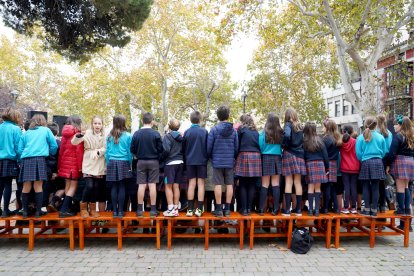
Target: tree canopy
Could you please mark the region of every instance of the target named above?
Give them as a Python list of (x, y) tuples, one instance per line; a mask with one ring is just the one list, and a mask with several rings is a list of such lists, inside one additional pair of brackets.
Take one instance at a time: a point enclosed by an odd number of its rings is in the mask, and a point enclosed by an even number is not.
[(55, 50), (62, 55), (74, 60), (84, 61), (106, 45), (121, 47), (125, 46), (130, 40), (130, 32), (140, 29), (150, 13), (153, 0), (101, 0), (97, 1), (81, 0), (0, 0), (0, 8), (5, 24), (20, 33), (28, 35), (34, 34), (37, 27), (41, 27), (44, 44), (47, 48)]

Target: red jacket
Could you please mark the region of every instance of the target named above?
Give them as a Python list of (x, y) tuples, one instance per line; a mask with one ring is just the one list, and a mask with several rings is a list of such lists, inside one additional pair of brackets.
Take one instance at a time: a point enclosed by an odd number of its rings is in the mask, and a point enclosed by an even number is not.
[(84, 152), (84, 144), (83, 142), (78, 145), (72, 145), (71, 141), (75, 134), (79, 133), (79, 131), (71, 125), (65, 125), (62, 130), (62, 137), (60, 147), (58, 163), (58, 176), (69, 179), (77, 179), (81, 177), (82, 171), (82, 164)]
[(341, 158), (340, 161), (340, 171), (344, 173), (359, 173), (360, 169), (360, 163), (356, 156), (356, 151), (355, 147), (356, 143), (356, 139), (355, 139), (351, 137), (346, 144), (344, 142), (340, 149)]

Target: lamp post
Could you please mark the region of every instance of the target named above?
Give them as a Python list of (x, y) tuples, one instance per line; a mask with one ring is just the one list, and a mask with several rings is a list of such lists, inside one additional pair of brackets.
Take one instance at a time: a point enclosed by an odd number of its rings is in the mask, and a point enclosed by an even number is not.
[(17, 90), (13, 90), (9, 93), (12, 95), (12, 106), (15, 107), (16, 105), (16, 101), (19, 95), (19, 92)]
[(243, 85), (242, 92), (243, 108), (243, 114), (247, 113), (246, 112), (246, 100), (247, 94), (245, 90), (245, 88)]

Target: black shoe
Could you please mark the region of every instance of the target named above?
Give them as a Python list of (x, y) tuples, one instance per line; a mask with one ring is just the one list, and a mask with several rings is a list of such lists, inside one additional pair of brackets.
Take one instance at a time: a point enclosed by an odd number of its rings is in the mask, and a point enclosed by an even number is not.
[(100, 231), (104, 234), (108, 233), (109, 232), (109, 228), (102, 228), (102, 231)]
[(251, 210), (249, 209), (247, 209), (247, 213), (249, 217), (251, 214)]
[(308, 210), (308, 216), (313, 216), (314, 214), (313, 210)]
[(216, 217), (223, 217), (223, 211), (221, 210), (214, 210), (213, 212), (212, 210), (212, 214)]
[(280, 210), (274, 210), (270, 213), (274, 216), (277, 216), (279, 211)]
[(326, 209), (322, 209), (320, 213), (323, 214), (327, 214), (328, 212), (328, 210)]
[(394, 214), (397, 215), (404, 215), (405, 213), (402, 209), (398, 208), (398, 209), (394, 211)]
[(218, 233), (223, 234), (228, 234), (229, 233), (229, 229), (227, 228), (218, 228), (217, 231)]
[(28, 212), (27, 211), (23, 211), (22, 216), (25, 220), (26, 219), (28, 218)]
[(47, 215), (47, 212), (40, 211), (36, 211), (35, 214), (35, 218), (39, 218), (45, 215)]
[(115, 212), (114, 210), (113, 214), (113, 218), (118, 218), (118, 212)]
[(258, 210), (258, 215), (263, 216), (264, 216), (264, 211), (262, 210)]
[(119, 212), (118, 213), (118, 218), (123, 218), (125, 215), (126, 214), (122, 211), (121, 211)]
[(373, 217), (377, 217), (377, 211), (370, 211), (370, 216)]
[(370, 211), (366, 210), (362, 211), (361, 210), (360, 214), (366, 216), (370, 216), (370, 214), (371, 216)]
[(159, 214), (160, 213), (156, 210), (154, 211), (150, 211), (150, 217), (153, 218), (157, 217)]
[(314, 214), (315, 217), (319, 217), (319, 211), (315, 211)]
[(411, 210), (409, 209), (405, 209), (405, 214), (403, 215), (407, 216), (411, 216)]
[(386, 211), (386, 210), (385, 206), (380, 206), (379, 209), (380, 214), (381, 213), (385, 213)]
[(231, 214), (230, 210), (223, 210), (223, 215), (227, 217), (230, 217), (230, 212)]
[(137, 212), (136, 210), (136, 216), (139, 217), (143, 217), (143, 211), (142, 210), (138, 210)]
[(8, 210), (4, 210), (1, 215), (1, 218), (5, 218), (9, 217), (13, 215), (12, 212), (11, 212)]
[(59, 218), (63, 218), (75, 216), (76, 215), (70, 212), (59, 212)]
[(341, 211), (338, 209), (336, 209), (334, 213), (337, 214), (341, 214)]
[(248, 211), (246, 210), (242, 210), (241, 213), (242, 216), (248, 216)]
[(298, 216), (302, 216), (302, 210), (301, 209), (297, 209), (294, 213), (292, 211), (293, 215)]

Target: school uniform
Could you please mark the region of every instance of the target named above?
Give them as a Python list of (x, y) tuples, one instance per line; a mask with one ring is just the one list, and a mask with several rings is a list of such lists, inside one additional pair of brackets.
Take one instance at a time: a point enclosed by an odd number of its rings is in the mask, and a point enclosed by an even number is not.
[(65, 125), (62, 130), (62, 135), (59, 154), (58, 167), (58, 175), (63, 178), (68, 179), (76, 180), (82, 177), (82, 165), (84, 153), (84, 143), (82, 143), (75, 145), (72, 144), (72, 139), (75, 135), (80, 133), (78, 129), (71, 125)]
[(266, 141), (266, 136), (263, 130), (259, 135), (259, 145), (262, 157), (262, 175), (265, 176), (278, 175), (282, 174), (282, 155), (281, 144), (268, 144)]
[(172, 131), (164, 136), (163, 141), (163, 151), (164, 149), (163, 155), (165, 164), (164, 171), (164, 180), (165, 184), (173, 184), (178, 183), (178, 184), (182, 183), (184, 167), (183, 154), (182, 144), (184, 139), (178, 131)]
[(192, 124), (190, 128), (185, 131), (183, 138), (183, 155), (187, 171), (187, 179), (200, 178), (207, 178), (207, 164), (208, 160), (207, 149), (207, 145), (208, 131), (204, 128), (197, 124)]
[(363, 194), (365, 205), (363, 212), (364, 215), (369, 215), (376, 216), (379, 194), (379, 181), (385, 179), (385, 173), (382, 159), (387, 151), (387, 146), (384, 137), (376, 131), (371, 131), (372, 137), (370, 142), (366, 142), (362, 134), (358, 136), (356, 143), (356, 153), (357, 157), (361, 162), (361, 169), (359, 174), (359, 178), (362, 182), (363, 186)]
[(357, 159), (355, 147), (356, 147), (356, 139), (350, 137), (346, 143), (344, 142), (340, 148), (340, 171), (342, 172), (342, 176), (344, 187), (344, 194), (345, 192), (344, 201), (344, 208), (347, 209), (349, 208), (356, 209), (357, 197), (357, 186), (358, 176), (360, 169), (360, 163), (358, 159)]
[(303, 131), (301, 130), (297, 132), (293, 130), (293, 124), (290, 122), (286, 122), (284, 129), (284, 133), (282, 145), (283, 149), (282, 162), (282, 175), (286, 176), (295, 174), (306, 175), (306, 168), (304, 160), (303, 139)]
[(324, 136), (323, 141), (328, 154), (329, 162), (329, 169), (328, 180), (326, 184), (322, 186), (324, 203), (323, 204), (323, 212), (326, 213), (328, 212), (330, 202), (332, 201), (335, 212), (340, 212), (336, 195), (337, 176), (338, 168), (339, 148), (337, 147), (335, 139), (331, 136)]

